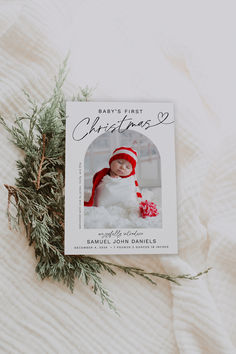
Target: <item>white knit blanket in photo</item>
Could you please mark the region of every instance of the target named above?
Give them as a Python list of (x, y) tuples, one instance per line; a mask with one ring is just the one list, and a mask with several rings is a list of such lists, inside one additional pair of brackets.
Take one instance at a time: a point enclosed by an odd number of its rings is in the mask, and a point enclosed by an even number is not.
[(103, 178), (96, 189), (95, 198), (95, 206), (103, 206), (107, 207), (115, 205), (123, 206), (124, 208), (135, 207), (138, 209), (138, 202), (136, 194), (135, 181), (133, 176), (126, 178), (116, 177), (118, 178), (113, 178), (107, 174)]
[[(84, 229), (111, 228), (161, 228), (162, 226), (161, 192), (161, 188), (147, 189), (146, 188), (141, 190), (143, 196), (143, 200), (148, 200), (154, 202), (157, 206), (159, 214), (155, 217), (148, 217), (144, 219), (140, 216), (137, 200), (130, 198), (131, 193), (130, 188), (127, 194), (125, 194), (126, 187), (122, 190), (122, 194), (124, 196), (124, 203), (109, 203), (113, 199), (107, 196), (109, 189), (113, 183), (112, 181), (106, 191), (100, 182), (99, 187), (104, 190), (101, 193), (101, 198), (99, 198), (99, 206), (84, 208)], [(120, 186), (119, 181), (114, 181), (114, 184), (118, 185), (117, 191), (118, 193)], [(104, 176), (112, 180), (113, 180), (118, 180), (109, 176)], [(121, 179), (122, 181), (129, 180), (127, 179)], [(124, 183), (128, 185), (128, 181)], [(115, 201), (115, 194), (114, 199)], [(117, 200), (118, 202), (118, 195)]]

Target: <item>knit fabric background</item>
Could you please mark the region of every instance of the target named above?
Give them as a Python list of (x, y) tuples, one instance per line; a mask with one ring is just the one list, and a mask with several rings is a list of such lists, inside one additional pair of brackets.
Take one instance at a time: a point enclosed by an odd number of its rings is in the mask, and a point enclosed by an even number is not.
[(184, 1), (107, 1), (23, 0), (21, 1), (0, 1), (0, 112), (11, 124), (17, 115), (29, 109), (22, 89), (28, 91), (37, 102), (49, 96), (60, 64), (70, 49), (69, 74), (64, 89), (69, 98), (81, 86), (96, 87), (92, 99), (99, 101), (169, 101), (175, 103), (179, 255), (165, 256), (153, 255), (139, 256), (99, 256), (103, 259), (152, 271), (194, 274), (209, 267), (213, 267), (209, 274), (196, 281), (183, 281), (181, 287), (160, 279), (157, 286), (121, 273), (114, 277), (103, 275), (104, 283), (115, 302), (120, 315), (116, 315), (100, 303), (99, 297), (94, 295), (90, 287), (77, 282), (73, 295), (63, 284), (48, 280), (41, 281), (35, 273), (36, 262), (33, 248), (29, 247), (23, 231), (18, 233), (9, 230), (6, 214), (7, 192), (3, 184), (13, 184), (17, 172), (15, 160), (23, 157), (9, 140), (8, 134), (0, 127), (1, 138), (0, 161), (0, 224), (1, 228), (0, 249), (1, 314), (0, 319), (0, 347), (2, 353), (92, 353), (227, 354), (236, 352), (236, 234), (236, 170), (235, 95), (236, 71), (234, 1), (214, 2), (210, 0), (194, 2)]

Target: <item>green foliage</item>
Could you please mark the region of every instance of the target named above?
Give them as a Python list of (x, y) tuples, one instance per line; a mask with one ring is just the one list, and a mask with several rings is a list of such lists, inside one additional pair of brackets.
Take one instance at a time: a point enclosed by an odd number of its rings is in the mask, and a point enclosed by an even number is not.
[[(87, 285), (92, 283), (94, 292), (100, 295), (102, 303), (106, 302), (110, 308), (115, 309), (114, 304), (103, 285), (101, 275), (105, 271), (112, 275), (116, 275), (114, 268), (133, 276), (137, 275), (155, 284), (153, 278), (164, 278), (179, 285), (177, 279), (196, 279), (204, 273), (197, 274), (196, 276), (186, 275), (173, 276), (159, 273), (148, 273), (141, 269), (114, 264), (91, 257), (85, 256), (72, 256), (64, 255), (64, 190), (65, 168), (65, 123), (66, 119), (65, 104), (65, 97), (62, 91), (62, 86), (66, 76), (65, 71), (66, 61), (60, 70), (52, 96), (38, 106), (31, 98), (29, 94), (25, 93), (31, 108), (30, 112), (16, 119), (13, 126), (9, 127), (1, 116), (0, 122), (10, 134), (13, 143), (24, 152), (24, 160), (17, 161), (18, 175), (15, 186), (4, 185), (8, 190), (8, 211), (9, 223), (23, 221), (29, 243), (34, 247), (37, 262), (36, 271), (42, 279), (51, 278), (63, 282), (73, 291), (75, 279), (80, 279)], [(76, 100), (87, 100), (91, 92), (87, 87), (72, 99)], [(16, 207), (16, 216), (10, 215), (10, 203)]]

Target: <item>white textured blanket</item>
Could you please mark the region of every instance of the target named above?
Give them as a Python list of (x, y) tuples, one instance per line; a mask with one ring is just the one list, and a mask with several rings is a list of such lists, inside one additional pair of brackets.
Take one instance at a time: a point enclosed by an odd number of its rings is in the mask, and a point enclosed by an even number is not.
[(23, 233), (14, 233), (9, 230), (6, 216), (7, 194), (2, 183), (14, 184), (16, 174), (15, 159), (22, 157), (9, 141), (6, 133), (1, 126), (0, 171), (1, 228), (0, 249), (1, 314), (0, 319), (0, 349), (2, 353), (84, 353), (233, 354), (236, 349), (236, 212), (235, 65), (236, 61), (235, 44), (235, 2), (191, 1), (104, 1), (25, 0), (13, 1), (1, 0), (0, 5), (0, 111), (12, 123), (15, 115), (28, 109), (22, 88), (31, 93), (37, 101), (47, 97), (59, 64), (70, 49), (70, 72), (64, 90), (71, 95), (79, 85), (97, 86), (93, 96), (95, 100), (173, 101), (175, 105), (178, 209), (179, 254), (175, 256), (119, 256), (101, 257), (114, 263), (126, 264), (152, 271), (175, 273), (196, 273), (209, 267), (213, 267), (209, 274), (196, 281), (183, 281), (181, 287), (161, 279), (156, 286), (121, 273), (116, 277), (104, 275), (104, 282), (116, 304), (120, 318), (100, 303), (100, 299), (93, 294), (90, 288), (80, 283), (76, 285), (73, 296), (64, 285), (48, 280), (40, 281), (34, 270), (36, 262), (32, 248), (28, 245)]
[[(132, 204), (129, 205), (123, 197), (122, 203), (118, 205), (107, 206), (91, 207), (86, 207), (84, 211), (84, 224), (85, 228), (151, 228), (162, 228), (162, 219), (161, 196), (161, 192), (160, 188), (156, 188), (152, 190), (146, 188), (141, 190), (143, 200), (147, 200), (156, 204), (158, 211), (158, 215), (154, 217), (148, 217), (144, 219), (140, 216), (137, 199), (135, 193), (135, 188), (133, 192), (134, 194), (134, 201), (130, 200)], [(85, 198), (89, 200), (89, 197)]]

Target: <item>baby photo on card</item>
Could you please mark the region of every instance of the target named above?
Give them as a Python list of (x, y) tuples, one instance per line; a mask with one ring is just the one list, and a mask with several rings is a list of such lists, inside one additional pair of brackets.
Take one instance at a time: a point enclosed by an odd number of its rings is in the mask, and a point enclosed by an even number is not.
[(174, 115), (172, 103), (88, 102), (67, 102), (66, 141), (66, 177), (65, 200), (65, 254), (177, 254), (176, 180)]

